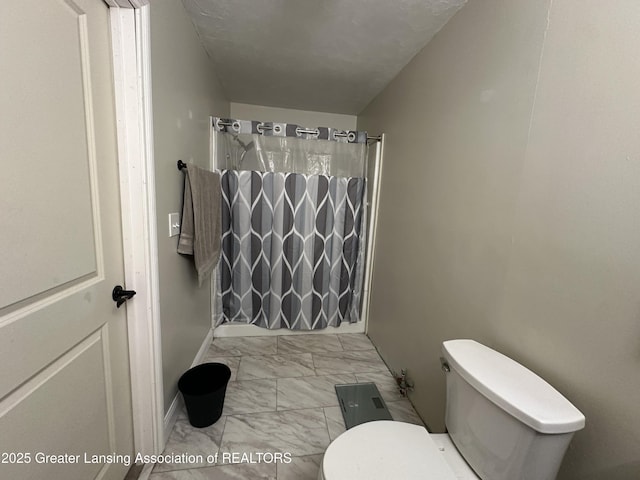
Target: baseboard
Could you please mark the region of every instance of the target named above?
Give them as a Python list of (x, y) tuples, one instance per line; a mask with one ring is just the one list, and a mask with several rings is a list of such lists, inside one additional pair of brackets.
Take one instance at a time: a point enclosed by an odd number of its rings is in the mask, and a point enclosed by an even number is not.
[(164, 421), (164, 434), (163, 443), (165, 447), (175, 424), (177, 419), (177, 413), (179, 408), (183, 404), (179, 394), (179, 392), (174, 398), (165, 416)]
[(258, 327), (254, 325), (242, 323), (228, 323), (217, 326), (214, 331), (214, 337), (218, 338), (225, 337), (252, 336), (275, 336), (313, 334), (328, 334), (351, 333), (365, 333), (365, 322), (361, 322), (354, 323), (344, 323), (338, 327), (328, 327), (324, 329), (307, 331), (282, 329), (269, 329)]
[[(169, 408), (164, 418), (164, 443), (165, 447), (176, 421), (177, 417), (177, 413), (182, 406), (183, 402), (181, 395), (180, 396), (179, 391), (173, 399)], [(212, 342), (214, 335), (213, 329), (210, 329), (192, 363), (191, 366), (192, 367), (200, 363), (205, 356)]]

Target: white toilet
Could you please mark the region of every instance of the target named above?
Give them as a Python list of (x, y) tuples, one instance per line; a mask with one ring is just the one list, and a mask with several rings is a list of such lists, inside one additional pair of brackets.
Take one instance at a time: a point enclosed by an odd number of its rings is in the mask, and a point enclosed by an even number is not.
[(511, 359), (472, 340), (452, 340), (443, 342), (443, 369), (446, 373), (447, 397), (445, 422), (448, 434), (429, 434), (425, 428), (407, 423), (388, 421), (375, 421), (359, 425), (343, 433), (330, 444), (325, 453), (318, 476), (319, 480), (478, 480), (554, 480), (574, 432), (584, 428), (585, 416), (556, 390), (535, 374)]

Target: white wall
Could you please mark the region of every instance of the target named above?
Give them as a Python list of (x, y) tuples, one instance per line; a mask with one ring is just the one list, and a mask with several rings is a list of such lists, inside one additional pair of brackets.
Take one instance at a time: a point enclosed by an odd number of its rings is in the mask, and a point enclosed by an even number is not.
[(357, 119), (356, 115), (337, 114), (322, 112), (309, 111), (236, 103), (232, 102), (230, 107), (231, 111), (231, 117), (236, 119), (278, 122), (285, 123), (291, 123), (310, 128), (319, 127), (329, 127), (344, 130), (356, 130)]
[(150, 5), (151, 22), (152, 83), (154, 135), (154, 156), (156, 168), (156, 197), (160, 292), (160, 311), (162, 335), (164, 398), (166, 412), (177, 392), (177, 382), (181, 374), (189, 368), (211, 327), (210, 290), (208, 282), (199, 288), (192, 257), (176, 254), (178, 236), (168, 238), (168, 213), (181, 212), (184, 174), (177, 170), (176, 163), (179, 158), (208, 169), (210, 152), (210, 116), (228, 116), (230, 103), (225, 98), (209, 60), (181, 3), (176, 0), (154, 0)]
[(559, 479), (612, 480), (640, 478), (640, 417), (638, 413), (640, 358), (640, 214), (640, 90), (637, 85), (640, 74), (640, 2), (623, 0), (604, 5), (600, 0), (487, 0), (469, 2), (359, 116), (358, 128), (387, 134), (369, 334), (393, 368), (407, 367), (416, 385), (412, 398), (419, 412), (433, 429), (443, 431), (445, 390), (438, 359), (443, 339), (472, 337), (513, 357), (547, 379), (587, 415), (587, 428), (576, 434), (560, 473)]

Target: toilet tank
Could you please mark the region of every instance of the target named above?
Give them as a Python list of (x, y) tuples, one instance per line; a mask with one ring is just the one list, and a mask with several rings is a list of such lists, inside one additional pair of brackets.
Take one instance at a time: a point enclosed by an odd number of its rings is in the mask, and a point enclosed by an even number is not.
[(443, 343), (447, 390), (446, 416), (445, 421), (448, 432), (458, 450), (482, 480), (551, 480), (555, 479), (565, 452), (575, 431), (582, 429), (585, 423), (585, 416), (556, 390), (541, 378), (520, 364), (500, 353), (472, 340), (450, 340)]

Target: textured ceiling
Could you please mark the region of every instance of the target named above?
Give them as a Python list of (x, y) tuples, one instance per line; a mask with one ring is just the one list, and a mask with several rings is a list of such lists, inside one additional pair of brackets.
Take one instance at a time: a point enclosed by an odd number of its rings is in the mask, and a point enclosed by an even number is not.
[(337, 113), (358, 114), (464, 4), (467, 0), (182, 0), (215, 67), (227, 97), (233, 102)]

